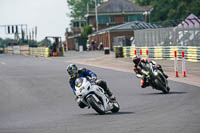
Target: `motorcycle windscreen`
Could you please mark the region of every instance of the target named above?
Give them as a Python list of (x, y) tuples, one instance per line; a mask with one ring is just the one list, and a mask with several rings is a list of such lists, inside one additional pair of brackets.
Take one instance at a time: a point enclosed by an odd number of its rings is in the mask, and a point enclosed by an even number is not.
[(75, 85), (75, 86), (80, 87), (81, 86), (83, 82), (83, 78), (78, 78), (77, 80), (76, 78)]

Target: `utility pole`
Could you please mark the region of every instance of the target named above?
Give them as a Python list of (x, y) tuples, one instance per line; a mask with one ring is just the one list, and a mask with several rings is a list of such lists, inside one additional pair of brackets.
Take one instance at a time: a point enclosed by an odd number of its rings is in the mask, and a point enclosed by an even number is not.
[[(27, 35), (27, 24), (16, 24), (14, 25), (0, 25), (0, 27), (6, 28), (5, 29), (5, 34), (11, 34), (9, 35), (14, 34), (14, 37), (19, 36), (17, 35), (22, 34), (22, 32), (24, 29), (25, 27), (26, 33)], [(19, 29), (21, 28), (21, 33)]]
[(98, 31), (98, 20), (97, 7), (97, 0), (95, 0), (95, 8), (96, 20), (96, 31)]

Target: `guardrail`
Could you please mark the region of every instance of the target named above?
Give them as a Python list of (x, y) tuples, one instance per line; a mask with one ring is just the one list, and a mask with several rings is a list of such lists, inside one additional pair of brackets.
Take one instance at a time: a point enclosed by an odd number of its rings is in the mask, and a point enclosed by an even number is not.
[[(116, 47), (115, 48), (115, 54), (116, 58), (119, 57), (126, 57), (124, 58), (130, 57), (134, 57), (137, 55), (139, 55), (146, 59), (147, 55), (146, 52), (148, 49), (148, 56), (149, 58), (160, 59), (169, 59), (173, 60), (174, 58), (174, 51), (177, 51), (177, 55), (178, 59), (181, 59), (182, 57), (182, 52), (183, 50), (185, 54), (185, 58), (188, 62), (189, 61), (195, 62), (200, 61), (200, 47), (186, 46), (167, 46), (163, 47), (159, 46), (153, 47), (133, 47), (135, 46), (123, 47), (118, 46)], [(124, 50), (119, 50), (119, 49), (123, 49)]]

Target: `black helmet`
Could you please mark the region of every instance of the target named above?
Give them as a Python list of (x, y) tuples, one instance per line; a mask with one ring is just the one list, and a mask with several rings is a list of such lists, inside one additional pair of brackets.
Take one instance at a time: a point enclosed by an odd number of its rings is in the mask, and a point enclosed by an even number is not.
[(76, 65), (74, 64), (69, 64), (66, 69), (68, 73), (72, 78), (76, 77), (76, 76), (78, 73), (78, 69)]
[(133, 58), (133, 62), (135, 65), (139, 65), (139, 64), (141, 60), (141, 58), (137, 56)]

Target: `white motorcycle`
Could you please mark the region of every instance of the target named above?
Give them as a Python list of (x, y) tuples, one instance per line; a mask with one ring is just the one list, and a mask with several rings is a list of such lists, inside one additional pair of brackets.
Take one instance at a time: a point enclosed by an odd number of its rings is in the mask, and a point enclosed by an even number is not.
[(115, 100), (110, 100), (108, 96), (104, 91), (104, 89), (97, 85), (96, 82), (84, 77), (83, 77), (76, 79), (75, 84), (75, 89), (76, 89), (75, 93), (78, 99), (79, 100), (89, 107), (92, 107), (96, 112), (100, 114), (104, 114), (109, 111), (115, 113), (119, 111), (120, 107), (117, 101)]

